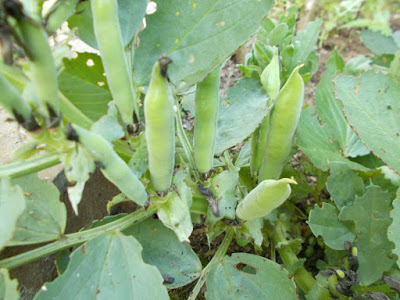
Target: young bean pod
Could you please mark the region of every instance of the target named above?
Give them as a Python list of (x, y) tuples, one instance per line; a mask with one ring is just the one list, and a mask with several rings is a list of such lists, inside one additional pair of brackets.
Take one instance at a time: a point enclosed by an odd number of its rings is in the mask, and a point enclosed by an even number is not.
[(39, 103), (39, 110), (46, 116), (50, 117), (52, 123), (57, 122), (52, 125), (58, 125), (60, 110), (58, 95), (58, 90), (57, 73), (55, 64), (50, 47), (48, 43), (48, 37), (44, 30), (26, 17), (21, 17), (18, 21), (23, 36), (23, 40), (27, 49), (29, 49), (30, 55), (30, 59), (32, 60), (31, 69), (31, 74), (30, 78), (33, 83), (35, 94)]
[(144, 111), (146, 126), (145, 131), (148, 153), (149, 167), (152, 184), (157, 192), (165, 192), (170, 188), (171, 184), (174, 166), (175, 144), (174, 107), (174, 102), (170, 92), (168, 82), (166, 77), (167, 67), (171, 60), (166, 57), (161, 57), (154, 65), (150, 82), (147, 93), (144, 100)]
[(236, 209), (236, 214), (238, 218), (246, 221), (266, 216), (273, 210), (285, 202), (291, 194), (291, 189), (290, 184), (297, 184), (297, 182), (291, 179), (285, 178), (278, 180), (273, 180), (271, 179), (260, 182), (239, 204)]
[(133, 86), (132, 79), (125, 54), (121, 31), (118, 19), (118, 7), (117, 0), (92, 0), (90, 1), (93, 18), (93, 23), (96, 39), (105, 71), (109, 87), (123, 121), (127, 125), (133, 123), (133, 113), (135, 112), (137, 117), (139, 117)]
[(194, 155), (197, 168), (200, 173), (208, 173), (212, 167), (213, 159), (214, 155), (217, 120), (219, 101), (219, 96), (220, 76), (221, 66), (218, 66), (215, 70), (208, 75), (203, 81), (197, 84), (195, 99), (195, 110), (194, 133)]
[[(251, 173), (253, 176), (257, 174), (261, 167), (264, 156), (267, 140), (269, 123), (270, 117), (270, 112), (264, 119), (261, 124), (254, 132), (252, 135), (251, 142), (250, 167)], [(277, 47), (274, 54), (274, 55), (269, 64), (265, 68), (260, 77), (261, 82), (264, 88), (266, 93), (270, 98), (268, 101), (270, 108), (272, 104), (279, 92), (280, 86), (280, 77), (279, 56), (279, 52)]]
[(71, 125), (74, 130), (73, 134), (69, 133), (69, 138), (72, 140), (78, 140), (92, 155), (94, 160), (99, 163), (101, 171), (107, 179), (120, 189), (127, 197), (135, 202), (139, 205), (143, 206), (146, 204), (148, 196), (143, 185), (140, 181), (127, 165), (115, 152), (111, 144), (101, 136), (75, 125)]
[(29, 131), (33, 131), (39, 128), (39, 126), (36, 122), (34, 118), (30, 107), (25, 101), (14, 86), (0, 73), (0, 92), (1, 90), (0, 99), (0, 103), (7, 112), (15, 118), (18, 122), (22, 126)]
[(268, 179), (278, 179), (287, 160), (291, 151), (293, 138), (295, 133), (302, 109), (304, 96), (304, 82), (298, 70), (304, 65), (300, 65), (294, 69), (287, 81), (279, 93), (276, 99), (271, 113), (267, 141), (263, 160), (259, 174), (259, 182)]

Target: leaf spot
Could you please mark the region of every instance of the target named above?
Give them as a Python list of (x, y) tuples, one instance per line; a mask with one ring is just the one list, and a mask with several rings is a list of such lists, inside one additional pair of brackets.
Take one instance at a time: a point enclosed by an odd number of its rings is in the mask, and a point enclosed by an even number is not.
[(192, 8), (195, 9), (197, 8), (197, 3), (195, 0), (192, 5)]
[(221, 21), (217, 23), (218, 27), (223, 27), (225, 25), (225, 21)]
[(178, 16), (180, 16), (181, 12), (180, 11), (176, 11), (175, 15)]
[(385, 151), (382, 147), (381, 150), (383, 153), (386, 153), (386, 149)]
[(97, 83), (98, 87), (99, 85), (100, 87), (105, 85), (106, 84), (102, 81), (98, 81)]
[(86, 62), (86, 65), (90, 67), (94, 66), (94, 61), (92, 59), (88, 59)]
[(176, 37), (175, 42), (177, 45), (180, 41), (180, 39), (178, 38), (177, 39)]
[(188, 62), (191, 64), (195, 62), (195, 58), (193, 54), (190, 54), (189, 57)]

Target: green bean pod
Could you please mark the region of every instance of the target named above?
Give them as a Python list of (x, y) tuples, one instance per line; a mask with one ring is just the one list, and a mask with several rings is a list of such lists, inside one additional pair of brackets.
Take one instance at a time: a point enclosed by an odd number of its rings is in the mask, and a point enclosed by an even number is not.
[(39, 127), (34, 118), (30, 107), (22, 97), (19, 93), (17, 89), (6, 79), (2, 73), (0, 73), (0, 103), (3, 108), (18, 121), (19, 124), (29, 131), (37, 130)]
[[(261, 124), (254, 132), (251, 139), (251, 146), (250, 165), (251, 173), (253, 176), (257, 174), (261, 167), (264, 156), (267, 140), (269, 123), (270, 117), (270, 112), (264, 119)], [(265, 91), (270, 98), (268, 102), (271, 104), (275, 99), (279, 92), (280, 86), (279, 52), (277, 47), (274, 54), (274, 55), (269, 64), (265, 68), (261, 74), (260, 79)]]
[(284, 178), (279, 180), (273, 180), (271, 179), (260, 182), (239, 204), (236, 209), (236, 214), (238, 218), (246, 221), (266, 216), (273, 210), (285, 202), (289, 197), (291, 193), (291, 189), (290, 184), (297, 184), (297, 182), (291, 179)]
[(91, 153), (93, 158), (100, 166), (101, 171), (107, 179), (117, 187), (130, 199), (139, 205), (143, 206), (146, 204), (148, 196), (144, 186), (123, 160), (116, 154), (111, 144), (101, 136), (80, 127), (76, 125), (72, 125), (76, 135), (72, 139), (78, 139), (81, 144)]
[(144, 100), (144, 111), (146, 126), (145, 131), (148, 153), (149, 167), (152, 184), (157, 192), (162, 192), (166, 191), (170, 188), (171, 184), (174, 166), (175, 144), (174, 107), (174, 102), (170, 92), (168, 82), (166, 76), (167, 66), (171, 61), (166, 57), (162, 57), (157, 61), (153, 67), (152, 74), (147, 93)]
[(300, 65), (294, 69), (287, 81), (279, 93), (276, 99), (271, 113), (266, 147), (262, 164), (259, 174), (259, 182), (268, 179), (279, 179), (283, 168), (288, 159), (292, 146), (293, 138), (295, 133), (302, 109), (304, 97), (304, 82), (298, 70), (304, 65)]
[(251, 175), (254, 176), (257, 174), (260, 169), (264, 156), (267, 139), (268, 131), (270, 115), (269, 113), (264, 119), (260, 125), (253, 133), (251, 138), (250, 161), (250, 165)]
[(139, 117), (132, 80), (125, 53), (118, 17), (118, 7), (117, 0), (92, 0), (90, 1), (93, 18), (93, 25), (97, 43), (105, 71), (107, 79), (112, 95), (123, 121), (127, 125), (133, 123), (133, 115), (135, 110), (137, 117)]
[(274, 100), (278, 94), (280, 89), (280, 80), (279, 57), (279, 52), (277, 47), (274, 54), (270, 62), (265, 68), (262, 73), (260, 77), (261, 82), (267, 94), (271, 100)]
[(18, 20), (23, 37), (23, 40), (27, 49), (29, 50), (31, 62), (31, 74), (30, 78), (33, 84), (36, 97), (39, 103), (39, 110), (46, 116), (53, 118), (57, 118), (60, 114), (60, 107), (58, 95), (58, 90), (57, 73), (55, 64), (50, 47), (48, 43), (48, 37), (44, 30), (32, 22), (24, 18)]
[(219, 101), (220, 73), (222, 66), (218, 66), (215, 70), (208, 75), (203, 81), (197, 84), (195, 99), (195, 110), (194, 133), (194, 156), (197, 168), (200, 173), (208, 173), (212, 167), (214, 153), (217, 124), (217, 120)]

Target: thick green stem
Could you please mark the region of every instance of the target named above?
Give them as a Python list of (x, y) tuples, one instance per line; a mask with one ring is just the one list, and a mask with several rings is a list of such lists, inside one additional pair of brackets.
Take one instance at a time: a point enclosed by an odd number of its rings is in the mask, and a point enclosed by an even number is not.
[[(191, 170), (196, 170), (195, 164), (193, 156), (193, 149), (188, 139), (184, 130), (180, 114), (181, 110), (178, 102), (176, 98), (175, 100), (175, 104), (176, 108), (177, 108), (175, 112), (176, 130), (177, 135), (182, 145), (190, 165)], [(193, 172), (194, 177), (195, 175), (196, 182), (199, 181), (199, 176), (197, 172)]]
[(156, 212), (156, 208), (148, 211), (140, 210), (136, 211), (115, 221), (104, 225), (83, 231), (65, 235), (59, 240), (41, 247), (35, 249), (0, 261), (0, 268), (12, 269), (35, 260), (41, 258), (70, 247), (81, 244), (98, 236), (104, 233), (114, 231), (121, 231), (148, 218)]
[[(273, 239), (275, 246), (279, 243), (283, 246), (277, 249), (282, 260), (285, 265), (292, 265), (298, 261), (297, 255), (293, 251), (291, 246), (287, 244), (287, 240), (285, 234), (285, 226), (279, 220), (274, 228), (274, 232)], [(293, 276), (296, 283), (303, 291), (305, 293), (309, 292), (316, 281), (306, 269), (302, 265), (294, 272)]]
[(235, 233), (233, 228), (229, 227), (228, 226), (227, 232), (226, 230), (225, 236), (213, 258), (212, 259), (203, 270), (198, 281), (196, 285), (192, 291), (188, 299), (189, 300), (195, 300), (205, 282), (206, 282), (208, 275), (214, 265), (219, 262), (223, 259), (228, 249), (233, 238)]
[(51, 167), (60, 163), (59, 157), (60, 155), (56, 153), (52, 152), (39, 156), (35, 157), (22, 161), (17, 161), (6, 165), (0, 166), (0, 177), (7, 177), (12, 179), (38, 172), (47, 168)]

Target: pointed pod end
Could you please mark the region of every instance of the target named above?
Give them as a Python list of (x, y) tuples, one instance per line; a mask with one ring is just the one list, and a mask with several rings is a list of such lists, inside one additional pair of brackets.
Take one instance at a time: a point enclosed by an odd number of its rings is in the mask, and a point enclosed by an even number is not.
[(283, 178), (279, 180), (285, 183), (292, 184), (299, 184), (293, 179), (295, 178), (289, 178), (291, 179), (287, 178)]

